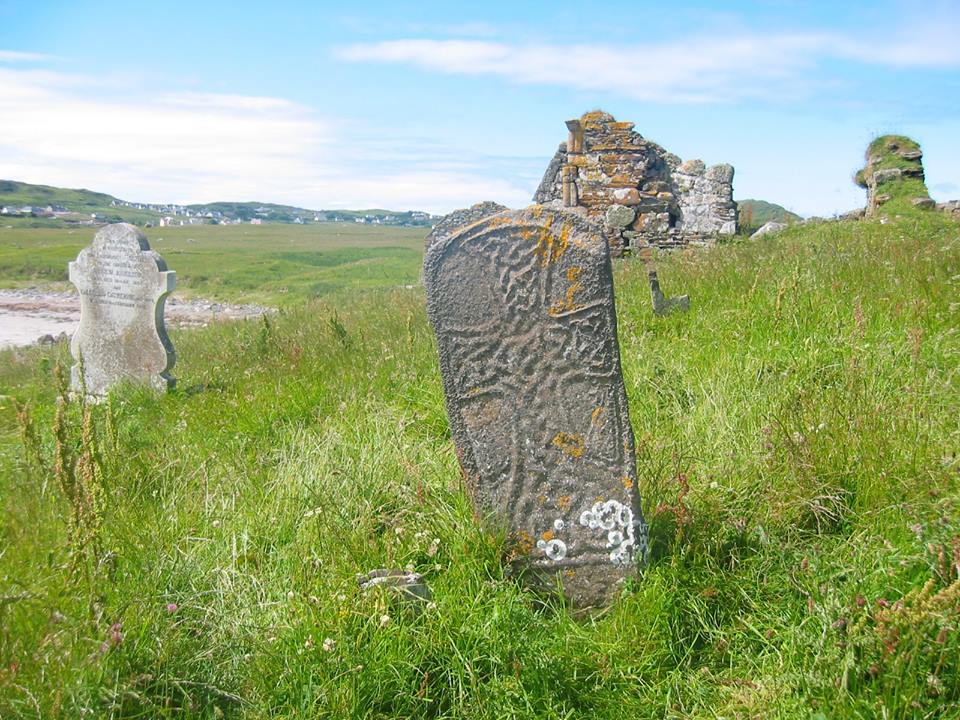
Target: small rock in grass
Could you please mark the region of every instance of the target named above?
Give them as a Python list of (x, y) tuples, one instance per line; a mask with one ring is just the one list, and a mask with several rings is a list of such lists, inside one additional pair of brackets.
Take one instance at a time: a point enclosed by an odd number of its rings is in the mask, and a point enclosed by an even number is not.
[(432, 600), (432, 593), (429, 587), (425, 583), (421, 574), (397, 569), (377, 569), (365, 574), (358, 575), (357, 579), (361, 589), (365, 592), (380, 588), (402, 602), (405, 606), (417, 611), (421, 610), (423, 605)]
[(776, 233), (786, 228), (787, 224), (771, 221), (766, 223), (750, 236), (751, 239), (755, 239), (767, 235)]

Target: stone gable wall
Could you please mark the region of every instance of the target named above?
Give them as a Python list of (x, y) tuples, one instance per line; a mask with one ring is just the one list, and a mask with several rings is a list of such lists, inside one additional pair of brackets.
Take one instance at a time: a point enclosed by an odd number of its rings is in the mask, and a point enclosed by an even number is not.
[(595, 110), (567, 123), (568, 139), (555, 153), (534, 196), (535, 203), (561, 205), (578, 211), (602, 225), (612, 253), (617, 257), (628, 250), (646, 246), (675, 247), (691, 244), (709, 244), (719, 236), (736, 232), (736, 208), (732, 196), (733, 167), (727, 164), (707, 168), (700, 160), (681, 163), (681, 159), (641, 136), (630, 122), (619, 122), (607, 113)]

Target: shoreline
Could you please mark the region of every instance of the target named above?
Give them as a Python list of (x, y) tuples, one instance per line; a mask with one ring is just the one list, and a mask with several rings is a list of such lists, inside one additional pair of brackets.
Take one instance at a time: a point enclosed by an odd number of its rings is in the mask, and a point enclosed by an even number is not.
[[(49, 336), (55, 340), (62, 333), (71, 336), (80, 320), (80, 296), (74, 291), (67, 290), (61, 291), (32, 287), (0, 289), (0, 350), (33, 345), (42, 342), (50, 342)], [(199, 298), (185, 299), (169, 296), (165, 304), (165, 321), (171, 328), (202, 327), (214, 322), (248, 319), (276, 312), (275, 308), (253, 304), (231, 304)]]

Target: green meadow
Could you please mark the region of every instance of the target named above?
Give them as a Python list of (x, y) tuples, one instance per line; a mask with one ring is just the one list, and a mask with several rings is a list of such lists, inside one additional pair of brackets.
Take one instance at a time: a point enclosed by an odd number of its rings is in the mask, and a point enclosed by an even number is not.
[[(224, 301), (288, 305), (339, 291), (353, 292), (412, 284), (418, 281), (426, 228), (389, 228), (347, 222), (306, 225), (283, 224), (247, 225), (204, 225), (148, 228), (144, 231), (153, 249), (161, 253), (171, 269), (177, 270), (177, 294), (186, 297), (201, 296)], [(8, 287), (67, 282), (67, 264), (92, 239), (95, 229), (32, 228), (0, 226), (0, 281)]]
[[(663, 255), (657, 261), (663, 291), (692, 296), (688, 314), (654, 317), (642, 262), (618, 260), (615, 270), (620, 343), (651, 549), (649, 562), (609, 611), (575, 618), (554, 599), (533, 596), (505, 572), (506, 542), (474, 520), (450, 439), (433, 341), (418, 276), (424, 231), (339, 226), (152, 229), (149, 239), (178, 273), (183, 293), (278, 305), (271, 319), (173, 331), (178, 388), (163, 397), (123, 387), (98, 407), (56, 400), (69, 351), (63, 346), (0, 352), (0, 718), (611, 718), (957, 718), (960, 712), (960, 225), (939, 213), (908, 211), (893, 220), (796, 225), (773, 238)], [(5, 286), (64, 281), (65, 263), (91, 238), (78, 230), (0, 230), (0, 277)], [(411, 568), (424, 575), (434, 600), (418, 614), (358, 588), (355, 575), (380, 567)]]

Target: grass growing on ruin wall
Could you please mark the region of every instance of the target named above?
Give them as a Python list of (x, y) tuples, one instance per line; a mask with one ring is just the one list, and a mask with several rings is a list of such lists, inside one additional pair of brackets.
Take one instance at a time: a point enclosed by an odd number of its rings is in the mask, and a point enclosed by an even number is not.
[[(540, 604), (503, 575), (503, 544), (473, 522), (449, 437), (435, 353), (421, 290), (383, 290), (346, 303), (313, 302), (289, 307), (271, 320), (175, 332), (180, 388), (162, 399), (126, 390), (84, 417), (79, 407), (55, 413), (55, 365), (67, 362), (64, 348), (0, 353), (0, 617), (0, 717), (657, 718), (773, 717), (784, 718), (955, 717), (960, 711), (960, 590), (958, 308), (960, 225), (919, 211), (889, 223), (821, 223), (794, 227), (771, 239), (661, 257), (658, 265), (665, 292), (691, 294), (690, 313), (655, 319), (641, 263), (617, 263), (619, 329), (645, 512), (651, 527), (652, 563), (609, 613), (581, 622), (552, 606)], [(373, 568), (409, 566), (425, 574), (436, 602), (417, 617), (358, 592), (354, 575)], [(97, 504), (64, 493), (56, 459), (68, 450), (101, 489)], [(18, 422), (12, 396), (30, 405)]]
[[(898, 135), (884, 135), (873, 140), (868, 147), (866, 154), (867, 165), (857, 173), (854, 179), (855, 183), (862, 187), (867, 188), (867, 175), (884, 170), (898, 169), (905, 171), (916, 170), (921, 166), (918, 159), (908, 159), (901, 156), (902, 152), (920, 152), (919, 144), (906, 136)], [(929, 198), (928, 190), (922, 177), (906, 175), (887, 179), (877, 184), (876, 193), (890, 198), (882, 204), (882, 212), (886, 214), (909, 212), (914, 209), (911, 201), (917, 198)]]

